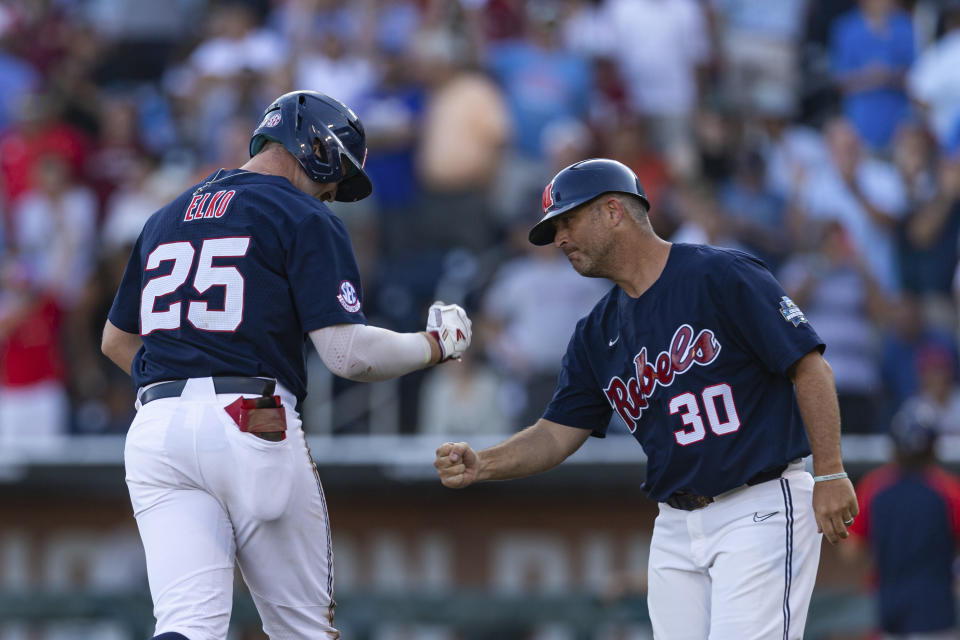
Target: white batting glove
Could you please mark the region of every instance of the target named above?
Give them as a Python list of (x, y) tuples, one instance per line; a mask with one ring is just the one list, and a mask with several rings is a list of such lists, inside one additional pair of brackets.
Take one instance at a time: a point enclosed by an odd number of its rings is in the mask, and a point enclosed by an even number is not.
[(445, 304), (440, 301), (436, 301), (429, 307), (426, 331), (435, 337), (440, 345), (441, 353), (441, 362), (450, 359), (460, 359), (462, 355), (470, 345), (472, 336), (472, 323), (462, 308), (455, 304)]

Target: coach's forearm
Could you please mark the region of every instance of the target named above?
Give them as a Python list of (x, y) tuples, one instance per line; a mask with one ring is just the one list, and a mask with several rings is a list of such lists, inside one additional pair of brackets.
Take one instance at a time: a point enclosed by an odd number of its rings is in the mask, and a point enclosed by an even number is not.
[(558, 465), (581, 446), (589, 436), (590, 430), (569, 427), (541, 419), (537, 423), (517, 433), (502, 443), (478, 452), (478, 481), (493, 480), (505, 480), (532, 475), (546, 471)]
[(843, 471), (841, 448), (841, 426), (839, 409), (833, 374), (829, 365), (818, 352), (811, 352), (796, 363), (793, 377), (798, 405), (804, 422), (811, 447), (815, 475), (826, 475)]

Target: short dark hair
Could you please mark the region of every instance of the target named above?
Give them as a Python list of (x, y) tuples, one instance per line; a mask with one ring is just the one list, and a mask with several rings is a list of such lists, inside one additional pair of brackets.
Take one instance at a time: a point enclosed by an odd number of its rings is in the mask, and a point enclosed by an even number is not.
[(642, 200), (634, 195), (622, 193), (612, 193), (611, 195), (617, 196), (633, 219), (639, 223), (644, 224), (649, 223), (648, 208)]

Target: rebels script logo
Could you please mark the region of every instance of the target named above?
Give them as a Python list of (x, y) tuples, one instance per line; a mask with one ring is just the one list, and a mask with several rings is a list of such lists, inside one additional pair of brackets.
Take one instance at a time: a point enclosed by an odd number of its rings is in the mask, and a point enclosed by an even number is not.
[(648, 362), (647, 355), (647, 348), (643, 347), (633, 360), (636, 376), (630, 378), (625, 382), (618, 376), (613, 377), (604, 392), (609, 402), (621, 417), (632, 433), (636, 430), (643, 411), (648, 405), (648, 399), (659, 385), (666, 388), (672, 384), (676, 376), (686, 372), (693, 364), (706, 365), (714, 361), (721, 350), (721, 346), (717, 340), (712, 330), (707, 329), (701, 330), (694, 338), (695, 332), (691, 325), (683, 324), (674, 333), (668, 350), (660, 352), (655, 359)]

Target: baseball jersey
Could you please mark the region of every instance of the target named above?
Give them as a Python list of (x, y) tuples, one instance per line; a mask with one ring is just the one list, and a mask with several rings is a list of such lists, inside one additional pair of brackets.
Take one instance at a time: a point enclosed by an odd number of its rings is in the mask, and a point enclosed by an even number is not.
[(123, 331), (140, 334), (144, 344), (134, 359), (131, 376), (136, 387), (163, 380), (224, 375), (274, 377), (301, 400), (306, 394), (305, 350), (308, 332), (330, 325), (363, 322), (359, 273), (348, 234), (342, 222), (320, 201), (299, 191), (285, 178), (236, 169), (217, 172), (149, 217), (136, 243), (109, 314), (109, 321)]
[(543, 417), (568, 426), (591, 429), (594, 435), (603, 436), (615, 410), (647, 454), (647, 472), (643, 487), (653, 499), (662, 501), (678, 490), (711, 497), (743, 484), (754, 475), (810, 453), (809, 445), (787, 370), (804, 355), (825, 346), (800, 311), (762, 263), (746, 253), (697, 245), (673, 244), (662, 275), (639, 298), (632, 298), (616, 285), (577, 326), (564, 357), (557, 390)]
[(953, 588), (953, 562), (960, 537), (960, 479), (936, 467), (908, 472), (888, 464), (867, 474), (857, 486), (859, 513), (849, 531), (867, 539), (874, 555), (878, 592), (880, 623), (883, 632), (899, 634), (930, 632), (955, 628), (957, 619)]

